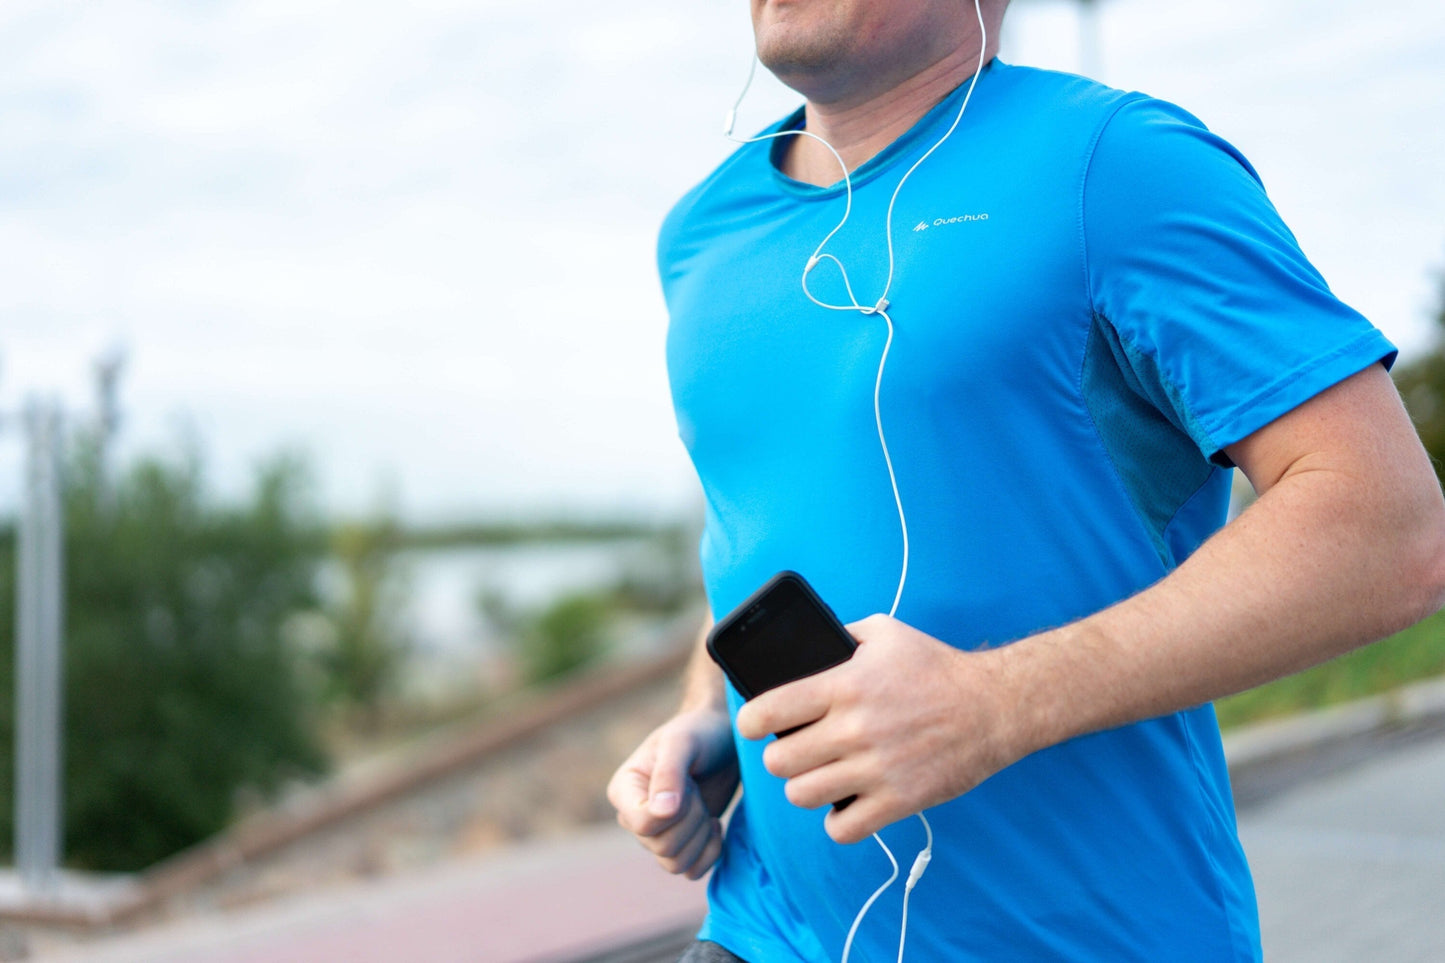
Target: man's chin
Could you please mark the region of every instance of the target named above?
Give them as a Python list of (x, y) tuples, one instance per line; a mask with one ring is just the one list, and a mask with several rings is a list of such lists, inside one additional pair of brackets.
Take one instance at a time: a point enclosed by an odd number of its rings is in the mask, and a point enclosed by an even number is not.
[(803, 92), (810, 87), (827, 84), (829, 78), (838, 72), (846, 62), (850, 48), (845, 38), (829, 36), (799, 36), (793, 31), (793, 36), (774, 36), (758, 45), (758, 60), (787, 85)]

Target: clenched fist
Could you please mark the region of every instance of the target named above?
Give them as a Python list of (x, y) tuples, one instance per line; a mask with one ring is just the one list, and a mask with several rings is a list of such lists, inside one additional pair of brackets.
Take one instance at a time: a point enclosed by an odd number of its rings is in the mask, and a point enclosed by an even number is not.
[(722, 850), (722, 827), (719, 819), (737, 790), (739, 775), (729, 718), (724, 708), (682, 712), (655, 730), (619, 768), (608, 785), (608, 799), (616, 809), (619, 824), (635, 835), (667, 871), (698, 880), (713, 866)]

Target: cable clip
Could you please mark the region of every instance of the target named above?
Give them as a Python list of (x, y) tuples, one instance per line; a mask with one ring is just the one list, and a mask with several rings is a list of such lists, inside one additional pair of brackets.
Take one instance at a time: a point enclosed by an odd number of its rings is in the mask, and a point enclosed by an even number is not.
[(911, 891), (921, 878), (931, 861), (931, 850), (926, 849), (918, 853), (905, 884), (906, 891)]

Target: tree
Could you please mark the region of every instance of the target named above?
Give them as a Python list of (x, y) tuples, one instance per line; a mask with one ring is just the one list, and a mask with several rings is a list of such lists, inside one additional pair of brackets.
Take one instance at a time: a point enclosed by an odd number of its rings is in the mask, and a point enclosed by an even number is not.
[[(296, 655), (283, 640), (282, 625), (291, 614), (318, 606), (313, 585), (320, 542), (304, 501), (304, 472), (297, 461), (280, 458), (261, 470), (250, 502), (238, 508), (217, 508), (207, 500), (198, 457), (141, 460), (113, 485), (107, 485), (95, 444), (82, 443), (68, 465), (66, 483), (65, 850), (70, 866), (119, 872), (139, 869), (221, 830), (231, 819), (236, 796), (243, 789), (271, 792), (291, 776), (318, 773), (325, 765), (309, 709), (316, 699), (301, 684)], [(0, 559), (0, 848), (9, 849), (13, 833), (14, 560), (8, 551)]]
[(530, 682), (545, 682), (568, 675), (597, 659), (606, 648), (611, 616), (611, 600), (604, 594), (586, 592), (567, 595), (557, 600), (536, 615), (524, 628), (518, 640), (525, 678)]
[(401, 537), (399, 526), (388, 516), (374, 522), (343, 524), (336, 529), (330, 544), (344, 580), (342, 596), (327, 606), (334, 631), (329, 645), (319, 654), (329, 681), (329, 695), (365, 729), (376, 729), (384, 699), (392, 692), (409, 645), (400, 619), (407, 589), (394, 564)]
[(647, 537), (652, 551), (623, 563), (615, 580), (608, 586), (565, 593), (538, 608), (519, 609), (491, 585), (482, 585), (476, 595), (477, 609), (508, 642), (517, 662), (521, 684), (548, 683), (589, 667), (607, 656), (621, 636), (636, 629), (636, 621), (676, 615), (695, 602), (700, 593), (695, 550), (696, 533), (678, 525), (655, 530)]
[(1431, 457), (1438, 477), (1445, 485), (1445, 274), (1441, 275), (1440, 305), (1436, 312), (1437, 338), (1435, 347), (1427, 354), (1405, 365), (1397, 366), (1394, 371), (1395, 380), (1424, 446)]

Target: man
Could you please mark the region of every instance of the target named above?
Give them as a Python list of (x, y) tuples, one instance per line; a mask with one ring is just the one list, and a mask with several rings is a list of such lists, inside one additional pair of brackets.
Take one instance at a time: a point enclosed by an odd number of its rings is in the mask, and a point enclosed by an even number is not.
[[(804, 129), (831, 144), (852, 175), (848, 188), (828, 147), (808, 136), (775, 137), (744, 146), (676, 207), (663, 230), (658, 255), (671, 316), (667, 358), (679, 424), (708, 498), (702, 561), (712, 611), (727, 612), (778, 569), (800, 570), (861, 642), (851, 662), (741, 703), (700, 648), (689, 671), (682, 708), (621, 766), (608, 789), (620, 821), (671, 871), (696, 879), (711, 870), (709, 919), (686, 959), (836, 962), (861, 904), (890, 871), (878, 847), (853, 845), (877, 830), (905, 862), (924, 842), (915, 814), (926, 810), (936, 835), (932, 865), (908, 904), (907, 947), (913, 960), (1255, 960), (1260, 954), (1253, 890), (1240, 844), (1211, 700), (1308, 666), (1395, 631), (1437, 609), (1445, 592), (1445, 501), (1385, 370), (1395, 351), (1365, 320), (1333, 297), (1276, 215), (1248, 162), (1179, 108), (1070, 77), (990, 61), (956, 130), (891, 198), (905, 171), (944, 137), (980, 60), (979, 22), (965, 0), (751, 0), (759, 58), (807, 102), (772, 131)], [(888, 286), (889, 314), (824, 310), (801, 291), (797, 279), (850, 200), (852, 216), (827, 244), (863, 305)], [(877, 397), (912, 543), (898, 617), (885, 617), (903, 559), (898, 516), (874, 424), (874, 379), (890, 326), (896, 333)], [(902, 925), (901, 883), (879, 900), (858, 930), (854, 959), (894, 959)], [(825, 304), (849, 303), (843, 277), (826, 258), (809, 272), (809, 292)], [(1231, 466), (1242, 469), (1261, 497), (1223, 528)], [(1007, 0), (982, 0), (981, 14), (995, 37)], [(719, 819), (742, 779), (743, 792), (725, 837)], [(896, 262), (890, 266), (883, 226), (891, 204)]]

